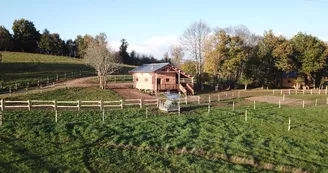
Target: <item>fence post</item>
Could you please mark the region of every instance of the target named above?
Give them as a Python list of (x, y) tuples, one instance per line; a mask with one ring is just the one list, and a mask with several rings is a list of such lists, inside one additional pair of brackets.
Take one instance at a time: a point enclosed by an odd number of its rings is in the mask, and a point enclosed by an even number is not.
[(159, 107), (159, 98), (157, 98), (156, 101), (156, 106)]
[(313, 94), (313, 90), (311, 88), (311, 96)]
[(303, 89), (303, 95), (305, 95), (305, 89)]
[(281, 108), (281, 100), (279, 100), (279, 108)]
[(296, 87), (295, 92), (296, 96), (298, 93), (298, 89)]
[(226, 97), (227, 100), (228, 98), (228, 93), (225, 93)]
[(235, 104), (233, 100), (233, 112), (235, 109)]
[(180, 115), (181, 111), (180, 113), (181, 109), (180, 104), (180, 100), (178, 100), (178, 113), (179, 117)]
[(67, 76), (67, 73), (65, 72), (64, 77), (66, 80)]
[(289, 95), (291, 95), (291, 90), (289, 88)]
[(57, 109), (57, 101), (55, 99), (53, 102), (54, 106), (53, 107), (56, 112)]
[(105, 121), (105, 110), (103, 108), (102, 113), (102, 120)]
[(55, 89), (55, 82), (54, 81), (52, 86), (54, 91)]
[(328, 86), (326, 86), (325, 92), (326, 96), (328, 92), (327, 89), (328, 91)]
[(321, 89), (319, 87), (319, 96), (321, 93)]
[(200, 104), (200, 96), (198, 96), (198, 104)]
[(288, 130), (289, 131), (290, 131), (291, 125), (291, 120), (289, 116)]
[(140, 100), (140, 108), (144, 107), (143, 106), (143, 103), (141, 98)]
[(58, 117), (58, 113), (56, 109), (55, 111), (55, 122), (57, 123), (58, 118), (56, 117)]
[(186, 95), (185, 100), (185, 104), (188, 105), (188, 95)]
[(247, 121), (247, 110), (245, 110), (245, 121)]
[(56, 74), (56, 81), (59, 81), (59, 76), (60, 75)]
[(47, 75), (47, 84), (49, 84), (49, 77)]
[(100, 100), (99, 102), (100, 106), (99, 104), (100, 110), (102, 110), (104, 109), (104, 105), (102, 100)]
[(81, 104), (80, 106), (81, 103), (79, 99), (77, 102), (77, 107), (79, 112), (80, 110)]
[(210, 113), (211, 105), (211, 98), (209, 94), (208, 107), (208, 113)]
[(28, 92), (28, 87), (26, 87), (26, 93), (25, 93), (27, 96)]
[(327, 96), (326, 104), (328, 104), (328, 98)]
[(256, 110), (256, 101), (254, 99), (254, 110)]
[(218, 102), (220, 102), (220, 94), (218, 94)]
[(120, 104), (122, 110), (124, 106), (123, 100), (119, 100), (121, 101), (121, 106)]
[(305, 108), (305, 100), (303, 100), (303, 108)]
[[(0, 111), (4, 111), (4, 106), (5, 108), (4, 104), (4, 100), (2, 98), (0, 101), (1, 105), (0, 109), (2, 110)], [(328, 100), (328, 99), (327, 98), (327, 100)]]
[(283, 94), (283, 90), (281, 88), (281, 96)]
[(12, 90), (10, 86), (9, 88), (10, 98), (12, 95)]
[(283, 102), (285, 99), (285, 94), (283, 94)]
[(29, 112), (31, 109), (31, 101), (29, 100), (27, 100), (28, 108)]
[(316, 99), (315, 101), (315, 105), (316, 107), (318, 103), (318, 99)]
[(18, 84), (16, 82), (15, 84), (15, 90), (19, 89), (18, 88)]
[(240, 98), (240, 91), (238, 91), (238, 98)]
[(146, 107), (146, 117), (148, 120), (148, 107)]
[(273, 95), (275, 95), (275, 90), (273, 88)]
[(3, 117), (2, 112), (1, 110), (0, 115), (0, 126), (2, 126)]

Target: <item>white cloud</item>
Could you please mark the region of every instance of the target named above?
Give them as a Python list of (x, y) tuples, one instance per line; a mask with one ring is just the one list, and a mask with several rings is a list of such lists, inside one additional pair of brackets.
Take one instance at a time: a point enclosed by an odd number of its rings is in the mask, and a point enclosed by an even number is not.
[[(173, 45), (179, 44), (178, 43), (178, 38), (179, 37), (170, 35), (168, 36), (156, 36), (149, 39), (139, 44), (131, 43), (128, 40), (129, 46), (128, 45), (128, 50), (130, 53), (133, 49), (134, 50), (138, 53), (150, 55), (153, 55), (155, 58), (160, 59), (162, 58), (164, 53), (169, 51), (170, 47)], [(120, 45), (121, 45), (120, 41), (113, 41), (109, 43), (115, 50), (118, 50)]]

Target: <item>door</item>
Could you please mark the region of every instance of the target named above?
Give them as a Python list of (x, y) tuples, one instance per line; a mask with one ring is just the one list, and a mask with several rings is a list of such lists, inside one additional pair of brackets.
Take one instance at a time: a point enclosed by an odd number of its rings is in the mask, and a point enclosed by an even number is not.
[(161, 90), (161, 79), (157, 79), (157, 90)]

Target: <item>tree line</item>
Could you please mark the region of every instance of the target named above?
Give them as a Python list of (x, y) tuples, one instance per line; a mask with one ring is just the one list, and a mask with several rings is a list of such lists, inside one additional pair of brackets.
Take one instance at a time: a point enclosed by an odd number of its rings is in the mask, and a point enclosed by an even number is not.
[[(63, 40), (58, 33), (51, 33), (47, 28), (41, 33), (36, 28), (33, 22), (25, 19), (20, 19), (13, 22), (12, 30), (13, 34), (10, 33), (4, 26), (0, 26), (0, 51), (12, 51), (19, 52), (36, 53), (56, 55), (67, 56), (77, 58), (83, 58), (86, 53), (86, 49), (93, 38), (92, 36), (87, 34), (83, 36), (79, 35), (74, 39)], [(139, 65), (147, 63), (152, 63), (161, 62), (153, 57), (152, 55), (146, 55), (138, 53), (135, 51), (127, 52), (128, 44), (126, 40), (122, 39), (122, 44), (120, 47), (120, 51), (115, 53), (122, 59), (125, 64), (135, 65)]]
[(238, 84), (261, 86), (267, 88), (278, 87), (282, 87), (282, 80), (283, 74), (287, 74), (293, 72), (297, 74), (296, 87), (300, 87), (301, 84), (306, 87), (310, 86), (315, 87), (323, 86), (325, 83), (324, 77), (328, 75), (328, 70), (327, 66), (328, 58), (328, 47), (327, 43), (312, 35), (300, 32), (289, 39), (283, 36), (274, 34), (272, 30), (265, 31), (263, 35), (259, 35), (252, 33), (246, 26), (241, 26), (211, 29), (205, 22), (200, 20), (193, 23), (185, 30), (180, 39), (181, 47), (183, 51), (188, 57), (180, 67), (185, 71), (193, 74), (197, 77), (198, 85), (210, 79), (213, 84), (217, 84), (219, 78), (224, 78), (228, 80), (228, 88), (233, 88), (238, 86)]

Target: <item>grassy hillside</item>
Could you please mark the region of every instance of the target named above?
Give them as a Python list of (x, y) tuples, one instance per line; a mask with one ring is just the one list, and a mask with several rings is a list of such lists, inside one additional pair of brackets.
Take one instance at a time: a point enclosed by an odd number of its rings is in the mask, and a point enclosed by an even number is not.
[(12, 85), (16, 82), (22, 84), (20, 85), (25, 85), (27, 82), (32, 83), (38, 80), (46, 79), (48, 77), (52, 79), (56, 78), (57, 73), (63, 79), (66, 71), (66, 77), (72, 77), (71, 72), (75, 72), (75, 75), (81, 71), (83, 72), (83, 75), (89, 75), (90, 72), (93, 72), (91, 68), (83, 64), (82, 59), (76, 59), (67, 57), (57, 56), (38, 54), (25, 53), (9, 52), (2, 52), (3, 57), (3, 61), (0, 67), (0, 83), (4, 83), (4, 88), (7, 85)]
[[(252, 108), (252, 103), (241, 99), (235, 100), (237, 106), (234, 112), (228, 107), (213, 107), (211, 113), (207, 113), (207, 107), (182, 108), (183, 113), (179, 116), (175, 114), (166, 114), (150, 107), (148, 117), (145, 119), (145, 109), (133, 108), (121, 110), (107, 110), (105, 114), (105, 122), (102, 121), (102, 112), (97, 110), (69, 111), (59, 111), (58, 122), (54, 123), (54, 111), (4, 111), (4, 125), (0, 128), (0, 161), (0, 171), (5, 172), (19, 170), (23, 172), (45, 172), (50, 170), (56, 172), (109, 172), (152, 172), (249, 172), (282, 171), (291, 172), (291, 168), (302, 168), (314, 172), (323, 172), (328, 169), (327, 126), (328, 121), (326, 108), (321, 106), (306, 109), (292, 108), (284, 108), (280, 109), (275, 105), (259, 103), (256, 112)], [(288, 118), (291, 117), (291, 131), (287, 131)], [(248, 121), (244, 122), (244, 112), (247, 108), (248, 112)]]
[[(10, 87), (14, 88), (15, 83), (19, 83), (20, 86), (26, 86), (29, 81), (29, 85), (33, 83), (35, 84), (37, 80), (45, 81), (48, 77), (52, 80), (55, 80), (58, 73), (60, 79), (64, 79), (66, 74), (66, 78), (71, 78), (80, 77), (80, 71), (82, 71), (82, 76), (87, 76), (94, 75), (95, 70), (84, 64), (82, 59), (70, 58), (71, 57), (56, 56), (40, 54), (25, 53), (11, 52), (2, 52), (3, 58), (3, 62), (0, 66), (0, 84), (2, 84), (4, 88)], [(123, 74), (135, 67), (133, 66), (122, 65), (122, 69), (117, 73)]]

